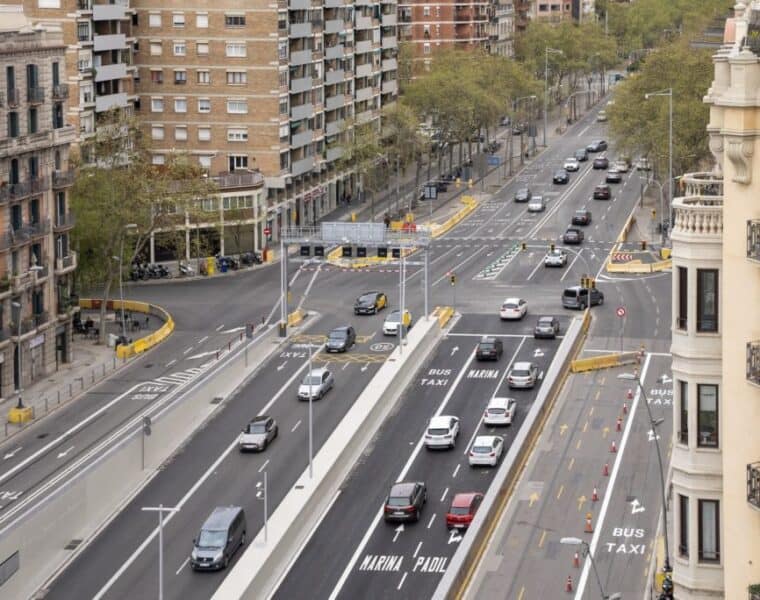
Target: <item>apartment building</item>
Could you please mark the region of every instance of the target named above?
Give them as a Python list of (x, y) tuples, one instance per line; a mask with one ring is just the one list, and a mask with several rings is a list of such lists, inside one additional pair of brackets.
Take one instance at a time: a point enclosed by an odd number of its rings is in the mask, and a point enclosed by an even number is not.
[(30, 383), (55, 372), (60, 364), (71, 360), (72, 314), (71, 292), (73, 273), (77, 265), (76, 253), (70, 250), (69, 236), (74, 223), (68, 207), (68, 189), (73, 183), (73, 173), (68, 166), (70, 146), (77, 138), (75, 128), (65, 122), (67, 93), (64, 81), (66, 45), (60, 27), (31, 26), (19, 7), (0, 6), (0, 177), (0, 396), (7, 398)]
[(595, 5), (594, 0), (532, 0), (532, 4), (530, 14), (530, 19), (539, 22), (544, 22), (557, 23), (562, 21), (571, 20), (578, 22), (583, 22), (589, 19), (595, 19)]
[[(220, 199), (207, 203), (210, 215), (229, 210), (245, 211), (235, 218), (238, 225), (252, 229), (256, 249), (279, 237), (280, 228), (289, 225), (309, 225), (334, 208), (344, 193), (358, 194), (354, 180), (338, 169), (342, 141), (352, 121), (380, 123), (380, 109), (397, 98), (396, 2), (328, 0), (228, 1), (221, 7), (208, 3), (173, 2), (165, 4), (135, 0), (139, 100), (136, 110), (155, 146), (154, 163), (161, 164), (171, 152), (187, 152), (220, 184)], [(200, 235), (215, 235), (210, 218), (207, 229), (201, 225)], [(229, 189), (227, 184), (233, 180), (247, 185)], [(222, 233), (219, 249), (225, 253), (225, 237)]]
[(490, 53), (509, 58), (514, 57), (515, 8), (515, 5), (511, 2), (501, 2), (497, 1), (491, 5), (488, 28), (488, 35), (489, 39), (486, 45)]
[[(710, 106), (709, 146), (722, 176), (722, 197), (703, 192), (694, 201), (675, 203), (676, 216), (694, 239), (688, 260), (684, 260), (685, 243), (678, 251), (682, 258), (674, 267), (688, 266), (687, 274), (674, 270), (674, 320), (673, 331), (674, 379), (682, 378), (688, 383), (676, 385), (673, 496), (677, 550), (674, 567), (676, 598), (758, 598), (760, 586), (760, 437), (757, 432), (760, 421), (760, 206), (760, 153), (756, 123), (760, 115), (760, 101), (757, 95), (760, 67), (760, 3), (739, 3), (734, 6), (735, 16), (726, 21), (722, 48), (713, 56), (715, 75), (704, 101)], [(680, 306), (680, 287), (693, 289), (684, 306)], [(693, 337), (693, 348), (687, 348), (681, 337)], [(686, 319), (686, 333), (681, 332), (679, 319)], [(683, 422), (688, 422), (688, 431), (683, 434)], [(674, 254), (678, 235), (674, 230)]]

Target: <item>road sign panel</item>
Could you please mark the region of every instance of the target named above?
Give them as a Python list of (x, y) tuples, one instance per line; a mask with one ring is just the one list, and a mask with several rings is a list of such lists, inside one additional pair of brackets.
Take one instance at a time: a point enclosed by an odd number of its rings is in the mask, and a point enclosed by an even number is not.
[(623, 317), (626, 315), (626, 311), (625, 307), (621, 307), (623, 306), (616, 308), (616, 312), (617, 316), (622, 318)]
[(264, 235), (268, 235), (267, 236), (271, 234), (271, 228), (267, 227), (265, 228), (264, 229)]

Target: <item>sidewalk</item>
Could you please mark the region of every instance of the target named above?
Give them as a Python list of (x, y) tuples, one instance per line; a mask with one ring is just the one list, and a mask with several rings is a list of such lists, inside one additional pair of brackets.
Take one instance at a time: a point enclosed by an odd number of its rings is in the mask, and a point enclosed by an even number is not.
[[(138, 357), (123, 360), (116, 358), (115, 349), (104, 345), (96, 344), (97, 340), (89, 339), (81, 334), (75, 334), (72, 349), (72, 362), (60, 364), (58, 370), (36, 381), (21, 392), (24, 406), (34, 408), (34, 418), (30, 423), (19, 425), (7, 423), (0, 431), (0, 443), (59, 407), (77, 398)], [(144, 324), (145, 315), (139, 315), (142, 328), (138, 331), (127, 331), (127, 337), (142, 337), (158, 329), (163, 324), (156, 316), (151, 316), (147, 328)], [(109, 333), (120, 333), (121, 325), (112, 312), (107, 314), (106, 328)], [(16, 406), (18, 395), (0, 401), (0, 412), (4, 419), (10, 409)], [(81, 311), (83, 323), (89, 317), (96, 321), (99, 317), (99, 311)]]

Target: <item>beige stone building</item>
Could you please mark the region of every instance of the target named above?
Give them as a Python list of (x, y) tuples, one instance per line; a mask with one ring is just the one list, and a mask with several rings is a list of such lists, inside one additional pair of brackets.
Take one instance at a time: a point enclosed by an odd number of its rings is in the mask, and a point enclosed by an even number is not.
[(71, 279), (77, 264), (76, 254), (70, 249), (69, 235), (74, 223), (68, 204), (68, 188), (73, 184), (73, 174), (68, 165), (70, 144), (77, 138), (75, 128), (66, 122), (65, 44), (59, 27), (30, 26), (19, 7), (0, 6), (0, 389), (0, 397), (9, 398), (18, 390), (56, 370), (60, 364), (70, 360), (72, 332)]

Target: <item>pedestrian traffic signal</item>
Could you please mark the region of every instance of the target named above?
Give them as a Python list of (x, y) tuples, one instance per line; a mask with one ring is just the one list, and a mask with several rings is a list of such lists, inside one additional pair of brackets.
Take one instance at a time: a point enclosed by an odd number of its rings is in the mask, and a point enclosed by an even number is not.
[(388, 252), (388, 248), (386, 247), (378, 247), (377, 250), (377, 256), (380, 258), (387, 258)]
[(342, 257), (345, 258), (351, 258), (352, 256), (352, 247), (350, 246), (343, 246), (342, 249)]
[(356, 252), (357, 250), (357, 257), (360, 258), (366, 258), (367, 254), (367, 250), (366, 247), (357, 247)]
[(392, 251), (392, 257), (396, 259), (400, 259), (401, 257), (401, 249), (399, 248), (393, 248)]
[(311, 247), (307, 245), (304, 245), (300, 247), (300, 256), (305, 257), (309, 257), (311, 254)]

